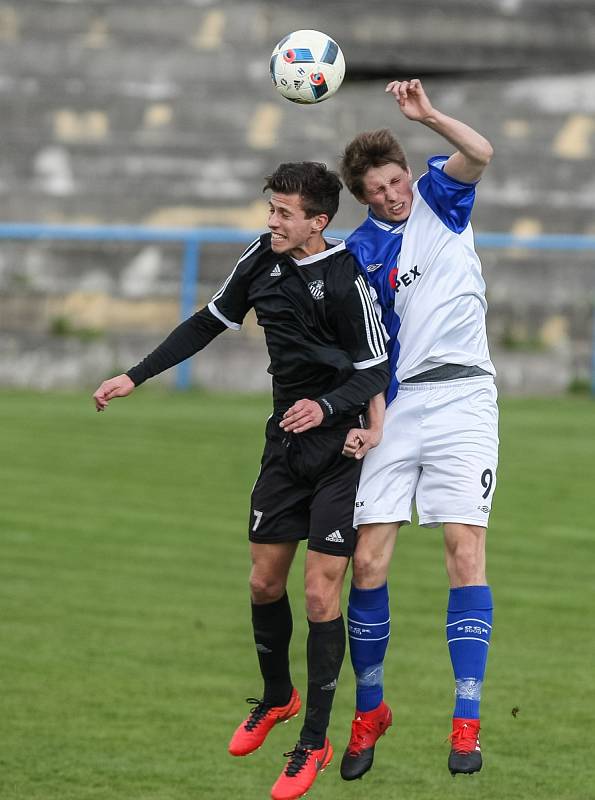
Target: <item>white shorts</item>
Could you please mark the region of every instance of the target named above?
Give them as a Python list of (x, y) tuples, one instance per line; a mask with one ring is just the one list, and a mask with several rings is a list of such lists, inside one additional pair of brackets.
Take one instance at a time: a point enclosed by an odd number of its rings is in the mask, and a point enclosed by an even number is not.
[(396, 398), (386, 411), (382, 443), (368, 452), (364, 460), (354, 514), (354, 526), (377, 522), (411, 523), (414, 500), (421, 526), (436, 527), (445, 522), (464, 523), (487, 527), (496, 480), (498, 457), (498, 421), (497, 392), (492, 377), (480, 377), (432, 383), (401, 384)]

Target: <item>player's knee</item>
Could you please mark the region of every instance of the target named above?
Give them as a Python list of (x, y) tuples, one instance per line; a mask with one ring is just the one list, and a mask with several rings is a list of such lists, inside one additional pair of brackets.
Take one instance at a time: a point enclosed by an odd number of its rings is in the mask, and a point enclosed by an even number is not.
[(262, 604), (274, 602), (282, 597), (285, 591), (285, 585), (279, 578), (273, 575), (253, 572), (250, 577), (249, 584), (250, 592), (252, 601), (258, 604)]
[(327, 611), (324, 595), (313, 588), (309, 590), (306, 590), (305, 597), (307, 618), (312, 621), (318, 621), (324, 617)]
[(469, 585), (480, 585), (485, 583), (485, 560), (472, 553), (459, 553), (454, 563), (454, 576), (456, 584), (460, 586)]
[(383, 553), (373, 548), (363, 547), (358, 546), (353, 557), (353, 580), (355, 585), (359, 588), (375, 588), (381, 585), (386, 581), (388, 565)]
[(338, 589), (334, 582), (327, 582), (320, 580), (306, 582), (305, 590), (306, 612), (309, 620), (314, 622), (334, 619), (340, 614), (340, 586)]

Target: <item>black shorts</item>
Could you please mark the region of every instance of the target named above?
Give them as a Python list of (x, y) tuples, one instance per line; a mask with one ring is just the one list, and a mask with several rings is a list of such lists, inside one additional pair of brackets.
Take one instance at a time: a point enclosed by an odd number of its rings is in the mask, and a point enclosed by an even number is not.
[(252, 493), (249, 528), (249, 540), (256, 543), (278, 543), (308, 539), (308, 549), (333, 555), (351, 556), (354, 550), (356, 534), (353, 524), (354, 502), (361, 469), (361, 461), (343, 456), (342, 450), (346, 434), (350, 428), (360, 426), (356, 417), (350, 425), (330, 428), (320, 427), (298, 434), (287, 434), (279, 426), (279, 417), (275, 415), (267, 422), (265, 446), (261, 463), (261, 469)]

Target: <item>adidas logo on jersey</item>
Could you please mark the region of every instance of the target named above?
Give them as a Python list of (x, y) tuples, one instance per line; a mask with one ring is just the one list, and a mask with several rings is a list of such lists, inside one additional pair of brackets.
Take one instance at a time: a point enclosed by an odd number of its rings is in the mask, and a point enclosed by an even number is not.
[(326, 541), (337, 543), (344, 543), (344, 539), (341, 535), (340, 530), (335, 530), (326, 537), (325, 538)]
[(279, 264), (276, 264), (270, 274), (270, 277), (278, 277), (282, 275), (281, 269)]

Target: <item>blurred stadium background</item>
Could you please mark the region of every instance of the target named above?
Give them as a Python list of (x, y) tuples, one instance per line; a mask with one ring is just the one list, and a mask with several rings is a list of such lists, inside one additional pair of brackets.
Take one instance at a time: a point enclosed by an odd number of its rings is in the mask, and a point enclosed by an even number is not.
[[(595, 624), (589, 611), (595, 602), (593, 512), (595, 418), (589, 390), (595, 265), (595, 177), (595, 9), (592, 0), (384, 0), (283, 3), (197, 0), (0, 0), (0, 455), (0, 675), (0, 795), (7, 800), (182, 800), (265, 797), (299, 728), (284, 725), (256, 758), (237, 762), (224, 752), (246, 696), (259, 692), (247, 606), (245, 520), (270, 402), (262, 340), (254, 320), (217, 340), (190, 366), (194, 392), (171, 392), (168, 374), (101, 416), (92, 414), (89, 389), (143, 357), (179, 319), (184, 248), (181, 243), (18, 239), (10, 233), (20, 224), (196, 230), (222, 226), (235, 237), (264, 226), (262, 178), (283, 159), (319, 159), (334, 165), (345, 141), (361, 128), (391, 126), (404, 141), (416, 174), (443, 144), (429, 131), (405, 122), (382, 92), (386, 79), (420, 76), (436, 105), (483, 131), (495, 143), (496, 155), (481, 184), (473, 222), (476, 232), (527, 237), (568, 236), (566, 248), (481, 247), (489, 303), (488, 326), (502, 400), (502, 457), (489, 545), (497, 619), (483, 705), (485, 770), (465, 783), (446, 771), (451, 681), (442, 627), (446, 588), (439, 537), (410, 528), (403, 534), (391, 576), (395, 631), (386, 670), (398, 723), (378, 750), (378, 768), (357, 786), (342, 784), (333, 765), (310, 793), (321, 800), (354, 797), (461, 800), (594, 800), (593, 773)], [(290, 29), (321, 28), (340, 41), (349, 68), (345, 84), (333, 100), (312, 108), (291, 106), (271, 86), (267, 66), (272, 45)], [(236, 241), (201, 245), (199, 296), (202, 304), (228, 273), (241, 247)], [(330, 733), (339, 754), (345, 742), (352, 710), (350, 667), (345, 662)], [(293, 576), (295, 681), (305, 688), (300, 565)], [(334, 229), (350, 229), (363, 211), (345, 192)]]
[[(61, 0), (21, 0), (0, 5), (0, 106), (3, 124), (0, 166), (0, 222), (177, 227), (261, 228), (265, 218), (261, 179), (283, 159), (320, 159), (334, 166), (344, 143), (362, 127), (392, 126), (405, 142), (416, 175), (424, 168), (426, 156), (445, 147), (437, 135), (405, 122), (381, 91), (387, 78), (421, 76), (435, 105), (487, 133), (497, 152), (480, 188), (474, 219), (475, 231), (528, 236), (559, 234), (595, 237), (595, 186), (592, 169), (595, 140), (595, 10), (591, 0), (413, 0), (401, 2), (300, 2), (299, 6), (267, 2)], [(93, 384), (98, 376), (126, 366), (150, 349), (178, 320), (182, 247), (152, 243), (14, 241), (0, 238), (0, 385), (40, 387)], [(501, 390), (556, 393), (589, 380), (595, 250), (538, 250), (484, 247), (481, 252), (488, 288), (490, 338)], [(345, 85), (333, 100), (314, 107), (296, 107), (280, 98), (269, 83), (268, 61), (272, 45), (288, 30), (312, 25), (330, 32), (343, 47), (348, 67)], [(209, 388), (268, 388), (261, 334), (251, 319), (240, 336), (224, 335), (192, 366), (193, 383)], [(228, 273), (242, 245), (207, 244), (201, 248), (200, 302), (205, 301)], [(345, 193), (334, 228), (349, 229), (361, 218), (363, 209)], [(229, 359), (230, 369), (218, 369), (221, 357)]]

